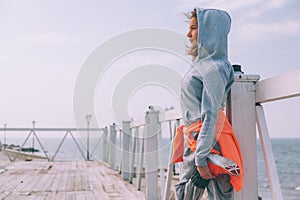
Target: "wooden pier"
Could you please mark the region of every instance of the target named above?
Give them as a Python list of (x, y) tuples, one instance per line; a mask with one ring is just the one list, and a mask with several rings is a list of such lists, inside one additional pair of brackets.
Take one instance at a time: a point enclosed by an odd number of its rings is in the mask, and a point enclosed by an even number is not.
[[(172, 140), (177, 128), (181, 123), (182, 117), (178, 110), (170, 110), (162, 112), (155, 110), (153, 106), (149, 106), (144, 120), (123, 121), (122, 128), (118, 130), (115, 123), (109, 126), (95, 131), (101, 131), (97, 144), (102, 145), (96, 150), (102, 153), (98, 161), (85, 161), (53, 162), (67, 135), (71, 136), (82, 156), (85, 160), (89, 160), (94, 151), (90, 152), (87, 144), (87, 156), (84, 155), (72, 133), (73, 131), (84, 130), (90, 131), (90, 129), (56, 129), (52, 128), (40, 129), (33, 127), (29, 129), (19, 128), (0, 128), (5, 133), (11, 131), (30, 131), (22, 146), (22, 148), (31, 135), (43, 146), (38, 137), (37, 132), (46, 131), (61, 131), (65, 132), (63, 139), (54, 154), (49, 156), (42, 147), (46, 159), (42, 161), (26, 162), (22, 161), (12, 162), (5, 162), (0, 160), (0, 199), (89, 199), (141, 199), (154, 200), (161, 199), (165, 200), (174, 199), (173, 185), (175, 184), (173, 177), (176, 168), (171, 162), (172, 151), (169, 152), (169, 159), (163, 166), (158, 162), (166, 152), (162, 146), (162, 131), (168, 131)], [(257, 126), (269, 182), (271, 195), (273, 200), (282, 200), (283, 198), (264, 112), (263, 103), (300, 96), (300, 69), (293, 72), (259, 82), (259, 75), (249, 75), (239, 72), (235, 74), (235, 82), (232, 87), (226, 106), (226, 111), (240, 144), (243, 156), (244, 172), (244, 188), (239, 192), (235, 192), (234, 200), (258, 199), (257, 160), (257, 139), (256, 128)], [(172, 150), (173, 143), (172, 142), (165, 148)], [(23, 157), (18, 151), (19, 159)], [(16, 157), (9, 160), (14, 161)], [(4, 172), (1, 167), (5, 167)]]
[(0, 199), (10, 200), (29, 199), (33, 199), (37, 200), (44, 199), (50, 200), (57, 199), (61, 200), (65, 199), (84, 200), (92, 200), (97, 199), (101, 200), (116, 199), (120, 200), (123, 199), (131, 200), (138, 199), (145, 199), (144, 193), (135, 189), (134, 186), (122, 180), (118, 172), (107, 167), (103, 164), (97, 161), (85, 161), (57, 162), (37, 161), (31, 162), (19, 161), (14, 163), (6, 162), (0, 162), (0, 166), (4, 166), (6, 170), (0, 174)]

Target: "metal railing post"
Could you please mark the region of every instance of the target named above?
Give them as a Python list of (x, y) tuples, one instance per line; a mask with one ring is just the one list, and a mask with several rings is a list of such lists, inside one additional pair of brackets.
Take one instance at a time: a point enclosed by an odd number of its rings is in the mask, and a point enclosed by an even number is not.
[[(32, 136), (32, 154), (34, 154), (35, 140), (34, 133)], [(34, 132), (35, 126), (36, 121), (32, 121), (33, 128), (32, 129), (33, 134), (35, 131)]]
[(158, 186), (158, 135), (160, 131), (158, 115), (158, 111), (155, 111), (153, 107), (149, 105), (149, 109), (146, 113), (145, 120), (146, 123), (145, 128), (146, 129), (144, 137), (145, 145), (145, 152), (146, 182), (146, 200), (154, 200), (159, 199)]
[(241, 191), (234, 194), (234, 199), (244, 200), (251, 199), (258, 199), (258, 194), (257, 165), (256, 130), (255, 97), (255, 84), (259, 79), (259, 75), (245, 75), (241, 73), (235, 73), (235, 82), (231, 89), (231, 94), (228, 102), (227, 109), (228, 115), (232, 124), (233, 129), (239, 142), (242, 154), (244, 171), (244, 180), (243, 178), (244, 186)]
[(88, 128), (87, 133), (87, 151), (86, 154), (87, 154), (86, 158), (87, 156), (86, 160), (89, 161), (90, 159), (90, 151), (89, 153), (90, 149), (89, 151), (90, 147), (89, 142), (90, 141), (89, 128), (89, 122), (87, 122), (87, 130)]
[(123, 121), (122, 126), (123, 133), (122, 148), (122, 179), (127, 181), (129, 180), (130, 164), (129, 159), (130, 161), (130, 154), (129, 154), (131, 135), (131, 130), (130, 125), (131, 121)]

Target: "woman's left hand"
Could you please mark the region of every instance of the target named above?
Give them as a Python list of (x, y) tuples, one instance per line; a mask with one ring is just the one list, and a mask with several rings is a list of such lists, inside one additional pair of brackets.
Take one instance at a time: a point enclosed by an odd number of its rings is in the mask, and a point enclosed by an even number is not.
[(197, 166), (197, 170), (202, 178), (205, 179), (211, 179), (216, 177), (211, 173), (211, 172), (208, 166)]

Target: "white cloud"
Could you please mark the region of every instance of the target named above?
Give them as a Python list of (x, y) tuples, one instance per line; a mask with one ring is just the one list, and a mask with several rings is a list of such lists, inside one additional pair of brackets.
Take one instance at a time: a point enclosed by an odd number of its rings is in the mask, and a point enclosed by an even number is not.
[(268, 1), (264, 3), (264, 8), (269, 10), (272, 9), (276, 9), (282, 7), (288, 3), (288, 0), (271, 0), (273, 1)]
[(44, 34), (28, 34), (18, 35), (13, 38), (16, 40), (16, 41), (28, 43), (42, 45), (53, 45), (72, 44), (79, 44), (83, 43), (83, 40), (80, 38), (73, 36), (65, 35), (57, 33), (46, 33)]
[(300, 35), (300, 22), (295, 20), (291, 21), (286, 21), (270, 23), (267, 24), (263, 23), (249, 23), (241, 26), (237, 29), (235, 33), (237, 37), (238, 38), (244, 41), (248, 41), (249, 42), (254, 41), (258, 42), (259, 41), (266, 40), (272, 38), (274, 38), (274, 36), (281, 37), (279, 36), (286, 37), (290, 37)]
[(13, 59), (13, 54), (3, 52), (1, 53), (0, 54), (0, 63), (10, 61), (14, 60)]
[(287, 0), (274, 0), (270, 1), (257, 1), (255, 5), (252, 5), (252, 7), (247, 7), (247, 11), (245, 12), (246, 14), (242, 16), (241, 20), (246, 20), (255, 18), (259, 17), (272, 10), (281, 8), (281, 7), (285, 6), (288, 2)]
[(222, 0), (214, 1), (210, 0), (196, 1), (192, 1), (188, 2), (185, 0), (180, 0), (178, 4), (178, 5), (177, 9), (182, 10), (190, 9), (196, 7), (213, 8), (224, 9), (231, 12), (240, 10), (252, 6), (256, 6), (262, 3), (264, 1), (262, 0), (252, 0), (244, 1), (236, 0), (228, 2), (228, 0)]
[(227, 1), (229, 0), (220, 0), (216, 1), (210, 0), (194, 1), (186, 2), (186, 0), (180, 0), (177, 7), (176, 6), (177, 11), (181, 12), (183, 11), (190, 10), (195, 7), (212, 8), (222, 9), (228, 11), (228, 12), (233, 14), (236, 12), (243, 11), (243, 15), (238, 17), (240, 18), (237, 20), (243, 20), (243, 21), (264, 15), (267, 12), (276, 9), (278, 9), (286, 5), (290, 1), (286, 0), (273, 0), (269, 1), (259, 0), (233, 0), (229, 2)]

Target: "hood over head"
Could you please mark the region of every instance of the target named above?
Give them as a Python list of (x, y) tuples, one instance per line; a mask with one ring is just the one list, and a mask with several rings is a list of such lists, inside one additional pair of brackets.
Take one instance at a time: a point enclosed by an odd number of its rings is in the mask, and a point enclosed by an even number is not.
[(210, 59), (215, 60), (224, 59), (228, 59), (228, 53), (227, 37), (230, 30), (231, 23), (231, 19), (229, 15), (226, 11), (214, 9), (206, 9), (196, 8), (197, 17), (198, 23), (198, 53), (196, 57), (196, 60)]

